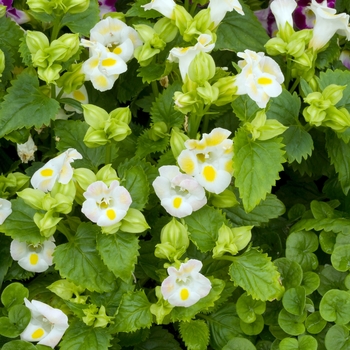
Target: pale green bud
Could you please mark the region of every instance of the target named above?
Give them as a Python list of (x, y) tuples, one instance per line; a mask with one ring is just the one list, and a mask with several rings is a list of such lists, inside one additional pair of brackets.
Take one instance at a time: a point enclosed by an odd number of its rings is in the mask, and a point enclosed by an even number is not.
[(304, 99), (305, 102), (321, 110), (324, 110), (332, 106), (333, 105), (329, 99), (325, 99), (322, 93), (318, 92), (315, 92), (308, 94)]
[(209, 9), (205, 9), (198, 12), (191, 22), (190, 21), (184, 34), (185, 40), (188, 41), (193, 38), (203, 33), (205, 33), (210, 30), (209, 29), (211, 22), (210, 10)]
[(215, 74), (216, 67), (215, 62), (211, 55), (202, 51), (195, 56), (195, 57), (192, 61), (189, 66), (188, 73), (189, 78), (193, 81), (201, 85), (203, 85), (207, 81), (211, 79)]
[(105, 122), (109, 119), (109, 115), (105, 110), (100, 107), (96, 106), (92, 104), (86, 104), (82, 105), (84, 116), (86, 123), (96, 130), (103, 130), (104, 128)]
[(82, 67), (83, 62), (82, 62), (78, 64), (72, 64), (68, 70), (57, 80), (57, 86), (63, 89), (63, 91), (67, 94), (77, 90), (83, 85), (85, 80), (85, 76), (81, 69)]
[(287, 53), (292, 56), (297, 57), (301, 56), (305, 51), (305, 44), (304, 42), (297, 39), (290, 41), (287, 45)]
[(57, 181), (56, 181), (50, 193), (52, 197), (56, 198), (57, 194), (61, 194), (70, 199), (70, 202), (73, 202), (75, 195), (75, 188), (74, 181), (70, 181), (66, 184), (62, 184)]
[(115, 119), (110, 119), (105, 122), (104, 132), (108, 140), (112, 139), (117, 142), (124, 140), (127, 136), (131, 134), (131, 130), (128, 124), (119, 121)]
[(162, 40), (160, 36), (156, 33), (152, 39), (151, 38), (150, 45), (155, 49), (163, 50), (165, 48), (166, 44), (167, 43), (163, 40)]
[(0, 5), (0, 18), (4, 17), (6, 14), (7, 7), (3, 5)]
[(134, 52), (134, 55), (138, 62), (142, 67), (148, 66), (151, 62), (154, 56), (158, 54), (161, 51), (158, 49), (152, 48), (150, 42), (146, 42), (145, 44), (136, 48)]
[(59, 75), (60, 70), (61, 72), (62, 66), (58, 64), (54, 64), (50, 67), (45, 68), (39, 67), (38, 70), (38, 75), (40, 79), (44, 81), (48, 84), (54, 83), (60, 76)]
[(83, 12), (87, 10), (89, 6), (90, 2), (90, 0), (63, 0), (63, 4), (67, 11), (68, 12), (72, 14), (75, 14)]
[(254, 226), (244, 226), (240, 227), (237, 227), (231, 228), (232, 233), (235, 244), (238, 250), (242, 250), (243, 249), (247, 246), (250, 241), (252, 236), (251, 231), (252, 227)]
[(86, 146), (90, 148), (93, 148), (105, 145), (110, 142), (109, 141), (105, 134), (104, 130), (96, 130), (91, 127), (87, 130), (83, 140)]
[[(55, 197), (56, 204), (51, 206), (52, 209), (56, 212), (64, 214), (68, 214), (71, 212), (72, 208), (73, 200), (69, 197), (59, 193), (57, 193)], [(74, 196), (75, 194), (75, 186), (74, 188)], [(73, 187), (74, 185), (72, 181)]]
[(231, 76), (226, 76), (228, 77), (223, 77), (218, 79), (218, 81), (213, 84), (213, 87), (217, 87), (219, 92), (217, 100), (213, 103), (217, 106), (222, 106), (226, 104), (231, 103), (235, 98), (235, 94), (237, 91), (237, 86), (233, 83), (235, 83), (235, 77)]
[[(3, 72), (5, 68), (5, 57), (4, 53), (0, 48), (0, 79), (1, 77)], [(0, 81), (1, 83), (1, 78)]]
[(168, 129), (167, 125), (163, 122), (155, 122), (151, 127), (149, 131), (149, 137), (154, 141), (156, 141), (160, 139), (165, 137), (167, 135)]
[(282, 38), (278, 37), (274, 37), (274, 38), (269, 39), (265, 45), (266, 51), (269, 55), (273, 56), (286, 53), (287, 51), (287, 42), (285, 42)]
[(187, 114), (193, 111), (196, 111), (198, 101), (197, 96), (195, 91), (190, 92), (186, 93), (183, 93), (177, 90), (174, 94), (175, 104), (175, 108), (179, 110), (182, 114)]
[(279, 28), (279, 30), (277, 34), (276, 35), (280, 37), (285, 41), (288, 42), (288, 40), (295, 32), (293, 28), (289, 22), (286, 22), (284, 26), (281, 28)]
[(294, 59), (294, 63), (300, 67), (302, 69), (308, 69), (312, 67), (313, 65), (312, 57), (311, 59), (310, 56), (306, 51), (299, 56)]
[(168, 18), (164, 17), (162, 18), (156, 22), (153, 28), (155, 31), (164, 42), (168, 43), (175, 39), (176, 36), (178, 32), (178, 30), (173, 21)]
[(334, 84), (332, 84), (328, 86), (322, 91), (322, 97), (323, 95), (324, 99), (329, 100), (332, 105), (336, 105), (343, 97), (343, 92), (346, 87), (346, 85), (342, 86)]
[(39, 210), (43, 209), (42, 202), (43, 198), (45, 197), (45, 193), (43, 191), (35, 189), (29, 188), (27, 188), (17, 193), (18, 197), (22, 198), (26, 204), (35, 209)]
[(150, 228), (145, 219), (145, 218), (142, 213), (138, 210), (130, 207), (125, 217), (122, 219), (120, 229), (125, 232), (134, 233), (139, 233), (143, 232), (147, 229)]
[(311, 125), (320, 126), (325, 118), (326, 116), (326, 112), (312, 105), (308, 107), (306, 107), (303, 111), (303, 115), (306, 121)]
[[(54, 282), (50, 285), (46, 287), (48, 289), (64, 300), (69, 300), (78, 303), (85, 304), (87, 297), (88, 296), (80, 296), (80, 294), (84, 292), (85, 288), (76, 285), (72, 282), (69, 281), (65, 279), (61, 279)], [(75, 294), (77, 298), (73, 298), (73, 294)]]
[(41, 32), (37, 31), (30, 31), (28, 30), (26, 34), (26, 43), (30, 52), (33, 54), (37, 53), (40, 50), (42, 50), (49, 47), (50, 46), (49, 41), (45, 34)]
[(129, 107), (120, 107), (113, 110), (113, 111), (109, 113), (109, 115), (111, 119), (115, 119), (121, 122), (128, 124), (131, 122), (131, 112)]
[(288, 128), (275, 119), (268, 119), (265, 123), (260, 129), (260, 135), (258, 139), (262, 141), (271, 139), (275, 137), (284, 133)]
[(55, 1), (39, 0), (27, 0), (27, 2), (26, 2), (30, 9), (31, 10), (34, 12), (40, 13), (44, 12), (48, 14), (51, 14), (53, 10), (57, 5)]
[[(60, 62), (64, 62), (71, 58), (79, 49), (80, 43), (79, 38), (79, 34), (77, 34), (67, 33), (52, 42), (50, 46), (50, 53), (52, 57), (56, 57), (58, 58), (54, 59)], [(61, 52), (62, 48), (64, 48), (66, 52), (62, 56)], [(55, 52), (56, 48), (58, 50), (57, 55)]]
[(211, 104), (215, 102), (218, 98), (219, 94), (219, 90), (217, 87), (213, 86), (210, 85), (209, 82), (205, 81), (203, 87), (198, 87), (197, 89), (197, 93), (203, 100), (206, 105)]
[(154, 36), (155, 35), (157, 34), (154, 28), (145, 24), (135, 24), (134, 27), (135, 29), (138, 33), (141, 39), (144, 43), (151, 41)]
[(52, 198), (50, 193), (46, 193), (42, 200), (42, 209), (46, 211), (47, 211), (51, 210), (57, 212), (53, 208), (56, 203), (56, 201), (53, 197)]
[(189, 139), (189, 137), (182, 132), (179, 128), (175, 127), (173, 127), (171, 131), (170, 142), (170, 146), (175, 159), (177, 159), (181, 152), (185, 149), (186, 149), (185, 145), (185, 141)]
[(63, 217), (55, 217), (53, 216), (54, 212), (53, 211), (49, 211), (44, 214), (40, 213), (35, 213), (33, 219), (35, 223), (39, 229), (41, 235), (48, 238), (52, 236), (55, 233), (57, 225), (62, 218)]
[(187, 28), (187, 24), (191, 22), (192, 21), (192, 17), (183, 6), (177, 5), (175, 5), (173, 13), (173, 18), (174, 16), (175, 23), (180, 32), (180, 33), (185, 41), (189, 41), (193, 38), (191, 37), (193, 36), (187, 37), (184, 33)]
[(95, 174), (92, 170), (85, 168), (79, 168), (73, 170), (73, 180), (85, 191), (90, 184), (98, 180)]
[(189, 245), (188, 231), (187, 228), (174, 218), (170, 222), (163, 227), (160, 238), (161, 243), (156, 245), (155, 256), (162, 259), (166, 259), (172, 262), (178, 260), (186, 251)]
[(16, 192), (20, 190), (24, 187), (27, 187), (29, 183), (30, 177), (22, 173), (18, 172), (15, 172), (8, 175), (9, 178), (10, 176), (15, 178), (15, 185), (13, 189), (14, 192)]
[(213, 206), (219, 208), (230, 208), (239, 205), (239, 203), (236, 198), (235, 194), (230, 190), (229, 189), (225, 189), (224, 191), (219, 194), (211, 193), (210, 196), (210, 201)]
[(161, 292), (161, 288), (162, 287), (158, 286), (155, 289), (155, 293), (158, 300), (157, 303), (151, 305), (150, 308), (150, 312), (154, 315), (155, 315), (157, 325), (158, 324), (166, 324), (170, 322), (170, 318), (167, 322), (168, 317), (167, 317), (170, 313), (172, 311), (173, 307), (166, 299), (165, 301)]
[(102, 181), (108, 185), (109, 186), (110, 185), (112, 181), (116, 180), (118, 181), (120, 180), (118, 176), (117, 175), (116, 171), (112, 166), (111, 164), (108, 164), (104, 166), (96, 173), (96, 181)]
[(104, 306), (102, 305), (99, 310), (96, 305), (92, 304), (89, 307), (82, 310), (86, 316), (82, 318), (83, 322), (88, 326), (99, 327), (103, 328), (107, 326), (111, 322), (113, 317), (110, 317), (106, 315), (106, 311)]
[(332, 128), (334, 131), (342, 133), (343, 132), (348, 128), (350, 127), (350, 114), (346, 108), (341, 108), (337, 109), (337, 108), (333, 106), (326, 110), (326, 116), (323, 122), (322, 121), (322, 125)]

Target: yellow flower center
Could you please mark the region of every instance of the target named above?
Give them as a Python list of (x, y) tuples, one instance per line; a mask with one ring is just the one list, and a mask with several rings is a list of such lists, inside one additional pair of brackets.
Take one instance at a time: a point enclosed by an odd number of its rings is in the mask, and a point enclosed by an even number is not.
[(215, 180), (216, 176), (216, 170), (211, 166), (205, 166), (203, 170), (203, 175), (206, 180), (210, 182), (213, 182)]
[(43, 329), (41, 328), (39, 328), (35, 330), (32, 334), (32, 338), (34, 339), (38, 339), (42, 337), (45, 333)]
[(80, 91), (77, 90), (73, 92), (73, 96), (75, 100), (76, 99), (78, 101), (84, 101), (85, 99), (85, 95)]
[(182, 198), (180, 197), (176, 197), (173, 201), (173, 206), (177, 209), (181, 206), (182, 200)]
[(116, 47), (115, 49), (114, 47), (113, 53), (117, 54), (118, 55), (122, 53), (122, 49), (120, 47)]
[(53, 169), (44, 169), (39, 173), (44, 177), (49, 177), (53, 175)]
[(262, 77), (258, 79), (258, 84), (263, 85), (268, 85), (272, 84), (272, 79), (266, 77)]
[(180, 293), (180, 298), (183, 300), (187, 300), (189, 296), (189, 292), (187, 288), (183, 288)]
[(116, 218), (116, 214), (114, 210), (112, 209), (108, 209), (106, 212), (107, 217), (109, 218), (107, 219), (114, 220)]
[(35, 265), (37, 264), (39, 260), (39, 256), (37, 254), (33, 253), (32, 255), (31, 253), (29, 260), (31, 265)]
[(106, 58), (108, 59), (104, 59), (101, 63), (102, 63), (102, 66), (106, 67), (110, 67), (114, 66), (117, 62), (118, 61), (112, 58)]

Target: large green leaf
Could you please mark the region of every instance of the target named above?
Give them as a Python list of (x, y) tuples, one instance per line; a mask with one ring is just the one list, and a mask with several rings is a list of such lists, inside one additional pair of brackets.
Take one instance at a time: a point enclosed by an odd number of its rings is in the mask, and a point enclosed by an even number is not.
[(247, 49), (255, 51), (265, 51), (264, 45), (269, 39), (267, 33), (248, 6), (243, 5), (242, 7), (244, 12), (243, 16), (234, 11), (228, 12), (227, 13), (224, 19), (220, 24), (217, 31), (217, 41), (215, 47), (218, 50), (228, 50), (238, 52)]
[(65, 333), (60, 344), (60, 349), (63, 350), (107, 350), (110, 345), (111, 336), (107, 329), (99, 327), (89, 327), (84, 323), (80, 321), (74, 321), (69, 327)]
[(205, 206), (199, 210), (192, 213), (192, 215), (186, 217), (185, 221), (188, 227), (190, 234), (190, 238), (202, 252), (208, 251), (214, 248), (218, 235), (218, 231), (224, 222), (224, 217), (220, 211), (208, 206)]
[(79, 226), (75, 235), (71, 237), (69, 242), (57, 246), (54, 253), (54, 261), (55, 267), (59, 270), (61, 277), (70, 279), (74, 283), (83, 287), (91, 291), (106, 292), (112, 291), (115, 286), (115, 277), (103, 263), (96, 248), (96, 236), (100, 231), (99, 227), (90, 223), (81, 223)]
[(345, 143), (342, 139), (338, 138), (336, 134), (332, 131), (328, 130), (326, 137), (326, 146), (328, 154), (331, 160), (331, 162), (334, 166), (338, 174), (338, 178), (341, 184), (344, 194), (348, 194), (350, 187), (350, 143)]
[(168, 146), (169, 144), (169, 137), (167, 136), (156, 141), (154, 141), (150, 139), (147, 130), (137, 138), (137, 147), (136, 156), (142, 158), (146, 156), (151, 153), (158, 152), (164, 152)]
[(209, 342), (209, 330), (208, 326), (206, 322), (202, 320), (192, 320), (189, 322), (181, 322), (179, 327), (182, 340), (183, 340), (188, 350), (206, 350)]
[[(10, 250), (11, 238), (3, 235), (0, 235), (1, 244), (0, 247), (0, 288), (1, 288), (4, 278), (7, 273), (7, 272), (13, 261), (10, 254)], [(0, 230), (1, 232), (1, 227)]]
[(282, 164), (285, 160), (283, 156), (284, 152), (281, 149), (283, 145), (280, 138), (274, 138), (269, 140), (261, 141), (257, 140), (253, 141), (248, 132), (242, 128), (236, 132), (234, 139), (235, 151), (233, 159), (235, 172), (234, 175), (236, 180), (235, 185), (239, 188), (240, 196), (242, 199), (244, 209), (248, 212), (252, 211), (260, 202), (266, 198), (267, 193), (271, 192), (272, 187), (279, 178), (279, 173), (283, 168)]
[(244, 122), (249, 122), (253, 120), (256, 114), (260, 109), (256, 103), (256, 102), (251, 99), (248, 95), (239, 95), (232, 103), (232, 108), (234, 112), (239, 119)]
[(23, 71), (13, 83), (12, 87), (8, 88), (8, 93), (5, 97), (0, 110), (0, 138), (11, 132), (23, 128), (30, 128), (34, 125), (38, 129), (44, 125), (49, 125), (50, 121), (54, 119), (59, 109), (59, 103), (42, 92), (39, 87), (39, 81), (37, 77), (27, 71)]
[(347, 350), (350, 348), (350, 344), (349, 331), (347, 327), (342, 325), (333, 325), (328, 331), (325, 338), (325, 345), (327, 350)]
[(345, 325), (350, 322), (350, 294), (346, 291), (339, 290), (333, 289), (326, 292), (322, 298), (319, 307), (322, 318), (329, 322), (334, 322), (339, 325)]
[(239, 256), (235, 256), (229, 270), (230, 277), (234, 284), (241, 287), (254, 299), (258, 299), (262, 301), (277, 299), (281, 298), (284, 289), (281, 284), (280, 275), (275, 265), (271, 262), (271, 258), (255, 249), (248, 250)]
[(115, 276), (120, 278), (126, 282), (131, 280), (136, 262), (137, 264), (138, 248), (139, 248), (138, 241), (138, 237), (132, 234), (119, 231), (114, 234), (107, 235), (100, 233), (97, 236), (97, 248), (102, 259), (108, 268), (113, 272)]

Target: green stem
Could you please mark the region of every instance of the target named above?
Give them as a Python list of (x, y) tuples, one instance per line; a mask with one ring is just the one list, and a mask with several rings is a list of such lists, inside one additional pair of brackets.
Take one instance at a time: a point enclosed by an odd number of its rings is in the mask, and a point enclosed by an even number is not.
[(111, 164), (112, 160), (112, 147), (111, 143), (108, 143), (105, 147), (105, 165), (110, 164)]
[(155, 97), (156, 99), (159, 94), (159, 91), (158, 86), (156, 81), (152, 81), (151, 83), (152, 91)]
[(194, 114), (189, 116), (188, 130), (188, 134), (189, 138), (194, 139), (196, 139), (197, 131), (198, 133), (199, 126), (203, 115), (198, 115)]
[(51, 98), (56, 99), (56, 91), (55, 84), (51, 84)]
[(189, 1), (190, 0), (185, 0), (184, 3), (184, 7), (189, 13), (189, 6), (190, 8)]
[(51, 37), (50, 40), (51, 42), (57, 39), (59, 32), (62, 26), (61, 25), (62, 14), (60, 17), (59, 15), (55, 18), (51, 33)]
[(300, 77), (296, 78), (290, 90), (290, 93), (293, 93), (298, 85), (300, 81), (300, 78), (298, 78)]
[(193, 2), (190, 8), (189, 12), (192, 17), (194, 17), (196, 9), (197, 9), (197, 2), (195, 2), (197, 1)]

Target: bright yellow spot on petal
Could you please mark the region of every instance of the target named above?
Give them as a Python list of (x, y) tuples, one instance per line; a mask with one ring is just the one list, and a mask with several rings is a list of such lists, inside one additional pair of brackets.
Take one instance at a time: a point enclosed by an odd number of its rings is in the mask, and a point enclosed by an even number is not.
[(268, 85), (272, 84), (272, 79), (266, 77), (262, 77), (258, 79), (258, 84), (263, 85)]
[(30, 256), (29, 260), (31, 265), (36, 265), (38, 263), (39, 259), (39, 258), (38, 254), (34, 253), (33, 252)]
[(187, 288), (183, 288), (180, 293), (180, 298), (183, 300), (187, 300), (189, 296), (189, 292)]
[(206, 37), (202, 37), (197, 41), (203, 45), (205, 45), (207, 41), (207, 38)]
[(177, 209), (181, 206), (182, 200), (182, 198), (180, 197), (176, 197), (173, 201), (173, 206)]
[(96, 59), (91, 59), (89, 62), (90, 69), (93, 69), (97, 67), (99, 63), (99, 59), (95, 58)]
[(85, 100), (85, 96), (81, 91), (77, 90), (73, 92), (73, 98), (77, 100), (78, 101), (83, 101)]
[(185, 53), (191, 48), (189, 47), (184, 47), (186, 48), (181, 48), (180, 51), (181, 53)]
[(108, 82), (105, 76), (101, 75), (100, 76), (96, 78), (96, 84), (99, 86), (103, 87), (107, 87), (108, 83)]
[(35, 330), (32, 334), (32, 338), (34, 339), (38, 339), (42, 337), (45, 333), (43, 329), (41, 328), (39, 328)]
[(205, 166), (203, 170), (203, 175), (207, 182), (213, 182), (215, 180), (216, 176), (216, 170), (211, 166)]
[(116, 47), (115, 49), (114, 47), (113, 53), (117, 54), (118, 55), (122, 53), (122, 48), (120, 47)]
[(195, 156), (197, 156), (197, 158), (200, 162), (204, 162), (205, 160), (205, 154), (201, 153), (199, 153)]
[(52, 170), (54, 169), (44, 169), (40, 172), (41, 176), (45, 177), (49, 177), (52, 176), (54, 171)]
[(193, 172), (195, 168), (195, 165), (193, 161), (190, 157), (189, 157), (182, 159), (182, 163), (181, 167), (184, 172), (188, 174), (194, 173)]
[(233, 172), (233, 168), (232, 164), (233, 166), (233, 162), (234, 161), (230, 160), (226, 162), (225, 165), (225, 171), (227, 171), (227, 172), (231, 173)]
[(102, 66), (106, 67), (110, 67), (114, 66), (117, 62), (118, 61), (112, 58), (108, 58), (106, 59), (105, 59), (101, 62)]
[(215, 132), (215, 133), (206, 139), (207, 146), (214, 146), (218, 145), (227, 138), (225, 134), (220, 132)]
[(114, 210), (112, 209), (108, 209), (106, 212), (107, 217), (109, 218), (107, 219), (114, 220), (116, 218), (116, 214)]

